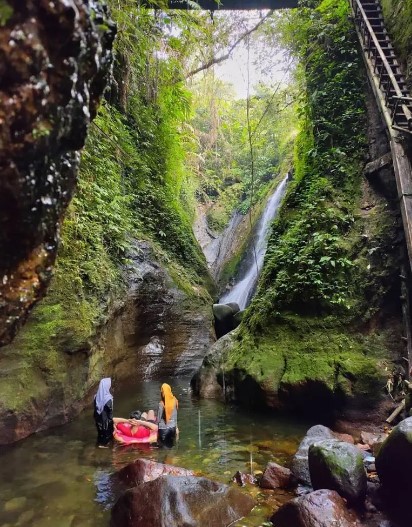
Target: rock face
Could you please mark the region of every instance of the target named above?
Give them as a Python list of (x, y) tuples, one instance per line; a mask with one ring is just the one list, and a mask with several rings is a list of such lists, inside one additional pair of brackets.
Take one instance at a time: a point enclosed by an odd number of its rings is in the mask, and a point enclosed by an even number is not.
[(314, 489), (328, 489), (336, 491), (350, 503), (355, 504), (360, 504), (364, 502), (367, 488), (367, 478), (363, 462), (363, 457), (360, 451), (353, 445), (333, 439), (329, 440), (318, 441), (311, 445), (309, 449), (309, 467), (311, 483)]
[(354, 513), (348, 510), (344, 501), (337, 492), (329, 490), (319, 490), (294, 499), (284, 505), (272, 516), (271, 521), (275, 527), (359, 527), (361, 524)]
[(116, 474), (116, 478), (120, 480), (124, 484), (131, 488), (143, 483), (154, 480), (161, 476), (167, 475), (180, 476), (191, 476), (195, 475), (192, 471), (166, 464), (154, 462), (148, 459), (141, 459), (137, 459), (137, 460), (123, 468)]
[(276, 488), (285, 489), (290, 488), (293, 484), (294, 479), (290, 470), (277, 464), (273, 462), (269, 462), (266, 467), (262, 477), (260, 481), (260, 487), (268, 489), (278, 489)]
[(234, 303), (227, 304), (213, 304), (213, 311), (215, 322), (215, 327), (217, 339), (225, 335), (234, 329), (239, 324), (235, 320), (236, 314), (240, 311), (238, 304)]
[(206, 355), (204, 359), (201, 367), (194, 376), (191, 381), (191, 386), (195, 394), (205, 398), (209, 398), (224, 399), (226, 395), (223, 389), (223, 373), (221, 366), (224, 361), (225, 353), (231, 347), (235, 337), (235, 332), (231, 332), (226, 335), (215, 342)]
[(78, 343), (78, 348), (59, 349), (59, 378), (48, 376), (47, 371), (36, 367), (30, 368), (30, 379), (27, 383), (27, 359), (24, 348), (19, 343), (31, 321), (21, 331), (13, 343), (4, 347), (0, 359), (0, 444), (11, 443), (27, 436), (34, 432), (65, 423), (85, 407), (91, 405), (93, 395), (101, 374), (114, 377), (120, 382), (128, 379), (141, 380), (147, 378), (156, 379), (161, 375), (166, 377), (190, 375), (198, 368), (206, 352), (215, 340), (213, 329), (213, 317), (210, 305), (210, 299), (205, 291), (189, 293), (180, 289), (157, 259), (148, 242), (139, 242), (130, 258), (130, 263), (127, 272), (127, 292), (111, 308), (97, 333), (95, 341)]
[(199, 478), (192, 476), (183, 477), (173, 476), (162, 476), (153, 481), (147, 482), (127, 491), (119, 498), (112, 511), (110, 527), (146, 527), (150, 526), (197, 527), (225, 527), (249, 513), (254, 505), (254, 501), (251, 497), (232, 487), (214, 482), (205, 478)]
[(412, 481), (411, 477), (412, 471), (412, 417), (409, 417), (398, 424), (392, 431), (387, 439), (382, 445), (376, 458), (376, 468), (381, 482), (384, 488), (395, 494), (400, 494), (407, 495), (412, 493)]
[[(95, 114), (99, 98), (102, 93), (111, 62), (111, 49), (115, 31), (100, 3), (86, 0), (68, 0), (64, 2), (50, 2), (46, 0), (32, 0), (25, 2), (1, 3), (0, 44), (0, 209), (0, 345), (9, 342), (35, 302), (42, 296), (49, 281), (57, 249), (58, 227), (73, 192), (79, 160), (78, 150), (84, 145), (88, 126)], [(56, 37), (63, 44), (56, 46)]]
[(309, 467), (308, 455), (310, 446), (314, 444), (315, 442), (327, 439), (334, 439), (333, 432), (328, 428), (322, 425), (315, 425), (308, 430), (305, 436), (302, 440), (296, 453), (293, 459), (291, 469), (293, 474), (297, 480), (306, 485), (311, 486), (311, 481)]

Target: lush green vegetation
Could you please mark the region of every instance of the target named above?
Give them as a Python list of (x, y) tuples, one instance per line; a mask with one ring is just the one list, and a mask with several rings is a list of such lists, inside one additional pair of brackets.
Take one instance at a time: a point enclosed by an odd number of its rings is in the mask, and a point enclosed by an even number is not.
[[(245, 214), (251, 207), (263, 201), (279, 172), (285, 173), (292, 165), (293, 142), (296, 132), (296, 115), (293, 104), (296, 94), (293, 88), (279, 85), (273, 87), (259, 86), (248, 101), (235, 98), (230, 86), (224, 84), (211, 73), (199, 81), (194, 88), (194, 106), (196, 110), (192, 123), (198, 137), (197, 162), (195, 169), (199, 180), (198, 199), (208, 204), (208, 223), (213, 230), (220, 231), (226, 226), (231, 215), (235, 209)], [(253, 174), (251, 167), (251, 145), (253, 160)]]
[(294, 178), (273, 229), (257, 294), (244, 317), (236, 344), (227, 357), (225, 367), (244, 371), (266, 387), (287, 392), (289, 385), (299, 386), (309, 382), (320, 382), (334, 395), (364, 396), (368, 393), (376, 395), (383, 386), (384, 365), (391, 351), (399, 351), (398, 328), (396, 322), (391, 328), (379, 322), (382, 310), (400, 309), (395, 297), (399, 288), (399, 248), (394, 243), (398, 227), (397, 212), (391, 212), (385, 199), (374, 194), (371, 210), (363, 204), (368, 201), (362, 170), (366, 155), (365, 82), (357, 46), (356, 35), (349, 16), (349, 6), (345, 0), (302, 1), (306, 7), (291, 13), (281, 21), (279, 30), (292, 55), (298, 58), (297, 79), (302, 95), (298, 104), (300, 128), (295, 145)]
[[(109, 0), (118, 27), (113, 78), (90, 132), (82, 157), (78, 188), (63, 223), (61, 244), (52, 287), (14, 343), (13, 350), (23, 361), (22, 389), (33, 384), (39, 393), (43, 390), (37, 378), (39, 371), (54, 382), (67, 374), (67, 357), (75, 351), (88, 352), (91, 342), (117, 300), (124, 295), (126, 270), (137, 239), (149, 240), (158, 259), (181, 289), (193, 297), (209, 282), (205, 262), (191, 230), (196, 200), (207, 204), (209, 224), (218, 231), (224, 228), (235, 207), (245, 214), (251, 206), (256, 214), (277, 177), (294, 165), (294, 177), (273, 230), (257, 295), (243, 320), (237, 343), (227, 358), (227, 367), (247, 371), (257, 380), (278, 389), (307, 380), (323, 382), (331, 392), (365, 396), (379, 388), (388, 349), (398, 349), (395, 340), (396, 324), (390, 332), (379, 319), (391, 301), (398, 308), (397, 217), (383, 197), (373, 194), (373, 206), (363, 207), (366, 189), (361, 176), (367, 148), (364, 81), (347, 0), (303, 0), (301, 9), (268, 19), (252, 36), (269, 43), (280, 36), (297, 64), (294, 87), (260, 86), (247, 101), (235, 98), (229, 87), (208, 72), (200, 78), (196, 71), (206, 71), (250, 26), (236, 16), (217, 15), (213, 23), (206, 12), (147, 11), (131, 0)], [(226, 272), (233, 275), (239, 256), (235, 255)], [(3, 385), (3, 393), (11, 400), (12, 387)], [(399, 45), (407, 48), (407, 40), (399, 33)], [(189, 90), (187, 78), (194, 80)]]
[[(282, 29), (285, 40), (300, 60), (298, 75), (306, 91), (300, 103), (300, 130), (295, 149), (295, 175), (280, 215), (275, 223), (261, 282), (262, 293), (251, 311), (250, 322), (263, 320), (276, 307), (277, 311), (291, 310), (298, 313), (325, 314), (332, 313), (357, 317), (364, 309), (365, 287), (371, 287), (371, 282), (381, 280), (380, 271), (365, 261), (377, 250), (382, 250), (382, 241), (372, 240), (373, 251), (369, 254), (371, 240), (364, 236), (365, 222), (359, 215), (362, 196), (362, 169), (366, 152), (366, 126), (363, 77), (357, 49), (356, 36), (349, 18), (349, 8), (346, 1), (334, 2), (323, 0), (316, 10), (303, 10), (287, 19)], [(389, 217), (387, 224), (384, 216), (379, 236), (387, 236), (396, 225)], [(370, 309), (379, 309), (381, 299), (376, 299), (376, 305), (369, 304)], [(382, 264), (386, 261), (382, 251)]]
[[(196, 242), (191, 228), (194, 206), (194, 190), (185, 160), (185, 153), (190, 147), (192, 139), (185, 126), (190, 112), (190, 95), (183, 83), (183, 58), (186, 50), (185, 34), (178, 40), (170, 30), (171, 20), (138, 7), (129, 0), (112, 2), (112, 13), (119, 31), (115, 46), (114, 77), (89, 132), (87, 143), (82, 155), (77, 191), (70, 205), (62, 226), (60, 247), (54, 277), (47, 296), (34, 311), (28, 323), (13, 345), (23, 359), (26, 376), (35, 375), (35, 366), (57, 381), (59, 372), (64, 373), (64, 354), (88, 349), (96, 331), (107, 316), (113, 302), (124, 295), (126, 270), (130, 251), (136, 251), (134, 241), (141, 238), (150, 241), (157, 257), (169, 271), (176, 283), (190, 295), (196, 295), (209, 280), (204, 259)], [(185, 14), (173, 22), (185, 28)]]

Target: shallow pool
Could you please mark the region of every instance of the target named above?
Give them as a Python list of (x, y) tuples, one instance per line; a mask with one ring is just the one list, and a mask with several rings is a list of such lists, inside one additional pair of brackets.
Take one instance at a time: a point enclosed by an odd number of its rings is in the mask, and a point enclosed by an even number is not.
[[(91, 409), (67, 425), (34, 435), (14, 446), (0, 449), (0, 526), (5, 527), (108, 527), (110, 508), (115, 498), (110, 479), (110, 474), (138, 457), (145, 457), (191, 469), (213, 479), (227, 483), (236, 471), (253, 472), (262, 471), (268, 461), (288, 464), (308, 426), (304, 423), (251, 413), (240, 408), (215, 401), (199, 400), (191, 395), (188, 380), (169, 380), (179, 401), (179, 417), (180, 440), (174, 448), (169, 450), (142, 445), (115, 446), (111, 449), (96, 449), (95, 444), (96, 435)], [(129, 384), (120, 391), (115, 389), (114, 400), (114, 416), (125, 417), (134, 409), (158, 409), (159, 382), (147, 381), (136, 385)], [(271, 512), (289, 497), (285, 492), (264, 491), (251, 486), (244, 489), (257, 499), (258, 505), (247, 519), (237, 522), (237, 526), (260, 526)]]

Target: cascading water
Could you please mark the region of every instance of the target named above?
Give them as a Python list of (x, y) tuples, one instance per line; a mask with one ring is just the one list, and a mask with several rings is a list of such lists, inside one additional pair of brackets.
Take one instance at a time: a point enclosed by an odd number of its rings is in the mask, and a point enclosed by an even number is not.
[(244, 272), (238, 281), (231, 290), (220, 298), (219, 303), (224, 304), (234, 302), (238, 304), (241, 310), (246, 308), (253, 294), (262, 265), (267, 246), (269, 231), (271, 222), (275, 217), (282, 199), (285, 193), (287, 184), (289, 177), (289, 173), (278, 186), (273, 194), (268, 201), (263, 214), (259, 221), (254, 239), (254, 247), (255, 255), (253, 252), (249, 258)]

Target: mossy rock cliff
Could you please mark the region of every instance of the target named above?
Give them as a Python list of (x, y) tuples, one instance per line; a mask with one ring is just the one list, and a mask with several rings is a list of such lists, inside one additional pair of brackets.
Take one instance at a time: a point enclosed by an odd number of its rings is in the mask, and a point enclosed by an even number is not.
[(320, 415), (332, 415), (355, 409), (359, 418), (369, 408), (378, 407), (384, 396), (387, 375), (395, 367), (401, 368), (403, 352), (400, 282), (403, 242), (398, 202), (393, 197), (393, 173), (383, 179), (376, 173), (366, 179), (364, 169), (366, 164), (388, 153), (389, 147), (376, 105), (369, 91), (347, 2), (325, 0), (306, 3), (311, 7), (289, 13), (281, 33), (300, 63), (299, 70), (304, 95), (299, 103), (300, 131), (295, 144), (294, 175), (278, 216), (274, 223), (256, 296), (247, 310), (238, 330), (214, 363), (212, 349), (197, 377), (197, 389), (202, 394), (202, 376), (215, 370), (216, 383), (221, 386), (224, 373), (226, 396), (243, 403)]

